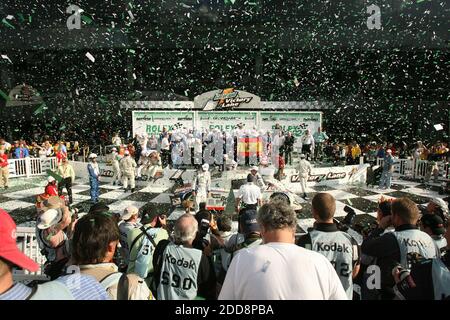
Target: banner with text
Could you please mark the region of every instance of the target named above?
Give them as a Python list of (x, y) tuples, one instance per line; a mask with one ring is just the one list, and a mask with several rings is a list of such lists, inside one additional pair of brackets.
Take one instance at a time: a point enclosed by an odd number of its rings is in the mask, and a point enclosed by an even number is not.
[(226, 131), (230, 132), (236, 128), (239, 123), (244, 124), (244, 129), (250, 129), (257, 125), (257, 112), (225, 112), (207, 111), (203, 112), (199, 111), (197, 117), (198, 121), (197, 123), (199, 128), (206, 128), (210, 130), (216, 128), (222, 131)]
[(284, 132), (290, 131), (296, 139), (295, 143), (296, 147), (300, 145), (300, 138), (308, 128), (313, 135), (317, 131), (320, 126), (321, 128), (322, 112), (260, 112), (260, 129), (267, 130), (273, 133), (276, 124), (280, 125)]
[(191, 128), (194, 126), (194, 112), (182, 111), (133, 111), (132, 116), (132, 121), (133, 135), (147, 133), (148, 135), (157, 134), (161, 133), (164, 126), (169, 131), (182, 127)]

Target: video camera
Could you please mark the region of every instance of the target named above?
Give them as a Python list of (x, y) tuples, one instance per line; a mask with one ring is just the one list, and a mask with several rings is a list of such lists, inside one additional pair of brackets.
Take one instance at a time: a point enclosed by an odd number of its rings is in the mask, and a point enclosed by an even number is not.
[(339, 222), (337, 219), (334, 219), (335, 222), (339, 230), (342, 231), (347, 232), (349, 228), (353, 226), (353, 223), (356, 216), (356, 212), (350, 207), (346, 205), (343, 210), (347, 213), (347, 214), (342, 221)]

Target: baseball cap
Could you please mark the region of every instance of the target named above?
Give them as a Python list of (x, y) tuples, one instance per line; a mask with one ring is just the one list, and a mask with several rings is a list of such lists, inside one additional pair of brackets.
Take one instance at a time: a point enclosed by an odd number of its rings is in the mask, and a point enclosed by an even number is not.
[(442, 219), (442, 218), (435, 214), (424, 214), (421, 218), (421, 222), (423, 226), (429, 227), (432, 230), (433, 234), (438, 235), (444, 234), (446, 230), (445, 231), (444, 223)]
[(252, 166), (250, 170), (253, 171), (259, 171), (259, 168), (256, 166)]
[(242, 227), (242, 231), (244, 234), (248, 234), (252, 232), (260, 232), (260, 227), (257, 221), (256, 215), (256, 210), (247, 210), (240, 216), (239, 221)]
[(95, 153), (91, 153), (89, 156), (90, 159), (95, 158), (97, 158), (97, 155)]
[(208, 171), (209, 167), (209, 164), (206, 163), (202, 165), (203, 172), (204, 171)]
[(128, 206), (123, 212), (121, 215), (121, 220), (128, 220), (134, 215), (138, 214), (139, 210), (137, 207), (133, 206)]
[(31, 272), (35, 272), (41, 267), (37, 263), (28, 257), (19, 250), (17, 246), (16, 239), (16, 224), (8, 213), (2, 209), (0, 209), (0, 257), (14, 264), (23, 269), (29, 270)]
[(59, 207), (58, 209), (50, 209), (42, 213), (39, 217), (38, 223), (37, 226), (38, 229), (46, 229), (58, 223), (62, 218), (62, 211)]
[(110, 150), (113, 151), (117, 151), (117, 148), (114, 147)]
[(129, 150), (125, 150), (124, 154), (127, 155), (131, 154), (130, 153)]
[(388, 153), (392, 153), (392, 150), (391, 149), (387, 149), (386, 152)]
[(55, 180), (55, 178), (51, 176), (50, 175), (47, 179), (48, 182), (51, 183), (49, 182), (54, 182)]
[(304, 154), (300, 154), (299, 156), (301, 159), (305, 158), (305, 155)]

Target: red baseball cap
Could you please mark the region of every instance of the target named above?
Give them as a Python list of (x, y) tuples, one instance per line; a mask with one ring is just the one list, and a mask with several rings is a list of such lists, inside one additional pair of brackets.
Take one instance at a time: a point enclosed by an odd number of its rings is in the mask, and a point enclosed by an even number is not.
[(0, 209), (0, 257), (11, 262), (16, 265), (31, 272), (37, 271), (41, 267), (37, 263), (28, 257), (19, 250), (16, 243), (16, 224), (8, 213), (2, 209)]

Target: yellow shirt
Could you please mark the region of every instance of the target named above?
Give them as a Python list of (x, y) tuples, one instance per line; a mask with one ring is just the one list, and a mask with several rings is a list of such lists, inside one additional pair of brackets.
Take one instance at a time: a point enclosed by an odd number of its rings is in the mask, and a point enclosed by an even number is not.
[(75, 180), (75, 173), (73, 168), (70, 164), (64, 165), (61, 164), (58, 168), (58, 174), (64, 178), (72, 177), (72, 182), (76, 181)]

